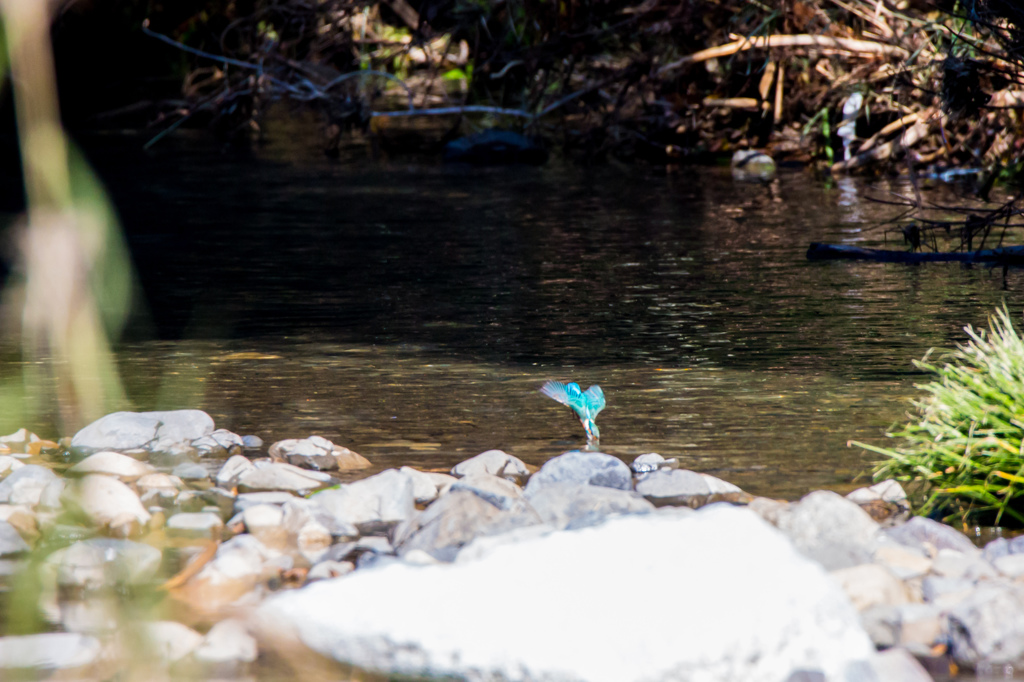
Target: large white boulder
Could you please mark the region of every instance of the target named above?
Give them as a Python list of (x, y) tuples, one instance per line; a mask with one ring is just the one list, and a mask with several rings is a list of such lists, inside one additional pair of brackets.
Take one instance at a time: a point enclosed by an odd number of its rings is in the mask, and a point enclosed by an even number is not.
[[(602, 524), (576, 530), (513, 534), (508, 542), (467, 545), (455, 564), (418, 566), (396, 562), (271, 597), (256, 614), (267, 640), (297, 635), (309, 647), (335, 659), (385, 673), (482, 679), (608, 682), (688, 680), (732, 680), (782, 682), (794, 671), (821, 671), (827, 680), (871, 679), (872, 646), (847, 598), (819, 564), (799, 554), (785, 537), (751, 511), (715, 504), (695, 513), (662, 512), (614, 518)], [(523, 586), (512, 600), (500, 595), (514, 585)]]

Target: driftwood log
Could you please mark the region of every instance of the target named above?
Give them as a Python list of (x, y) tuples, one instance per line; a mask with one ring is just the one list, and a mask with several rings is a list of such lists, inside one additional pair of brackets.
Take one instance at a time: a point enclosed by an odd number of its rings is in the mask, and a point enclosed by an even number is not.
[(807, 252), (807, 258), (811, 260), (835, 260), (839, 259), (868, 260), (879, 262), (914, 263), (931, 262), (953, 262), (982, 263), (1000, 265), (1024, 265), (1024, 246), (1005, 247), (993, 249), (959, 252), (918, 252), (874, 249), (845, 245), (837, 245), (818, 243), (812, 243)]

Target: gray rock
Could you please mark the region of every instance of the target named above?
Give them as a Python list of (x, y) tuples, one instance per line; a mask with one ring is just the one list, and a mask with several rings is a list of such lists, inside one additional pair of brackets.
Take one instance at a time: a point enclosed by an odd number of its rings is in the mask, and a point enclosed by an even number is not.
[(172, 475), (191, 485), (198, 483), (206, 482), (210, 480), (210, 473), (205, 467), (200, 464), (192, 462), (184, 462), (174, 467), (172, 471)]
[(107, 415), (80, 430), (72, 439), (71, 450), (82, 453), (88, 453), (104, 450), (124, 451), (138, 449), (153, 451), (160, 449), (165, 450), (172, 444), (185, 444), (212, 433), (214, 429), (213, 419), (207, 414), (199, 410), (177, 410), (136, 413), (130, 412), (119, 412)]
[(244, 447), (244, 443), (241, 437), (225, 429), (217, 429), (210, 434), (191, 441), (190, 445), (197, 450), (200, 457), (224, 457), (239, 454)]
[(45, 671), (80, 668), (95, 663), (100, 659), (102, 651), (100, 641), (94, 637), (76, 633), (60, 632), (53, 632), (31, 635), (0, 637), (0, 670), (28, 670)]
[(101, 474), (113, 476), (125, 482), (131, 482), (156, 471), (152, 466), (117, 452), (109, 451), (101, 451), (90, 455), (70, 468), (67, 473), (73, 476), (79, 476), (89, 474)]
[(0, 521), (0, 558), (7, 559), (17, 558), (16, 557), (29, 551), (30, 547), (11, 524), (6, 521)]
[(910, 546), (925, 547), (933, 556), (940, 549), (951, 549), (970, 554), (979, 552), (978, 548), (963, 534), (951, 527), (924, 517), (915, 516), (904, 524), (883, 530), (885, 535), (903, 544)]
[(631, 470), (638, 476), (641, 476), (663, 468), (674, 468), (678, 466), (678, 460), (674, 458), (668, 459), (657, 453), (646, 453), (640, 455), (635, 458), (630, 466)]
[(817, 561), (830, 570), (849, 567), (869, 562), (875, 550), (879, 526), (867, 513), (854, 503), (833, 492), (823, 490), (810, 493), (797, 503), (777, 510), (775, 525), (792, 540), (795, 546), (807, 556)]
[(674, 470), (667, 469), (653, 471), (639, 478), (636, 484), (636, 492), (656, 506), (687, 506), (694, 508), (704, 505), (711, 495), (710, 486), (700, 474), (689, 470), (678, 469)]
[(415, 500), (417, 504), (427, 504), (435, 500), (441, 494), (447, 491), (457, 479), (450, 475), (432, 472), (423, 472), (408, 466), (402, 466), (400, 471), (410, 477), (413, 483)]
[(529, 498), (544, 486), (554, 483), (568, 483), (594, 485), (624, 490), (632, 490), (632, 474), (628, 466), (616, 457), (598, 452), (590, 452), (570, 451), (547, 461), (538, 472), (531, 476), (524, 491), (524, 495)]
[(371, 466), (369, 460), (345, 447), (336, 445), (328, 439), (315, 435), (305, 439), (288, 439), (276, 442), (268, 449), (272, 459), (286, 461), (293, 465), (320, 471), (335, 470), (347, 471), (363, 469)]
[(143, 506), (139, 498), (127, 485), (116, 479), (109, 476), (92, 474), (70, 484), (63, 493), (62, 500), (66, 506), (77, 509), (95, 526), (121, 530), (129, 534), (139, 532), (150, 521), (150, 514)]
[(4, 479), (0, 484), (0, 503), (6, 503), (19, 505), (34, 506), (39, 503), (43, 489), (53, 481), (57, 480), (58, 476), (49, 469), (38, 465), (26, 465), (19, 468)]
[(986, 544), (983, 551), (983, 555), (986, 560), (992, 562), (1000, 557), (1013, 554), (1024, 554), (1024, 534), (1011, 539), (1000, 537)]
[(233, 668), (238, 665), (250, 663), (256, 660), (258, 653), (257, 641), (249, 633), (244, 623), (237, 619), (228, 619), (214, 625), (193, 652), (193, 658), (200, 663), (218, 665), (217, 672), (225, 673), (225, 665)]
[(8, 455), (0, 455), (0, 478), (2, 478), (25, 465), (15, 457)]
[(969, 596), (974, 591), (974, 581), (963, 578), (950, 578), (930, 575), (925, 577), (921, 584), (922, 598), (927, 602), (945, 606), (949, 606), (958, 603)]
[(451, 474), (456, 477), (463, 477), (476, 474), (487, 474), (515, 480), (522, 480), (529, 476), (529, 469), (521, 460), (500, 450), (488, 450), (455, 465), (451, 470)]
[(514, 483), (504, 478), (488, 474), (471, 474), (458, 479), (451, 486), (450, 491), (464, 490), (473, 493), (498, 508), (504, 510), (512, 509), (522, 497), (522, 489)]
[(196, 538), (208, 538), (219, 537), (224, 524), (219, 515), (208, 512), (193, 512), (191, 513), (179, 513), (172, 516), (167, 520), (166, 531), (167, 535), (171, 537)]
[(51, 481), (42, 489), (37, 506), (38, 510), (44, 512), (60, 510), (62, 506), (61, 497), (66, 487), (66, 483), (64, 479), (57, 479)]
[(354, 525), (364, 534), (387, 532), (397, 524), (412, 517), (415, 512), (414, 485), (410, 477), (395, 469), (389, 469), (370, 477), (318, 493), (312, 499), (340, 523)]
[(257, 462), (255, 470), (243, 472), (238, 479), (238, 488), (240, 492), (287, 491), (302, 495), (306, 495), (327, 485), (331, 482), (330, 476), (314, 471), (303, 469), (286, 463)]
[[(298, 541), (300, 550), (302, 549), (300, 538), (303, 528), (311, 524), (326, 530), (331, 538), (331, 542), (356, 538), (359, 536), (359, 531), (353, 524), (341, 521), (325, 509), (314, 500), (299, 498), (293, 498), (282, 505), (283, 519), (282, 523), (290, 535)], [(314, 528), (314, 534), (319, 532)], [(313, 538), (307, 538), (311, 543)]]
[(232, 455), (222, 466), (215, 477), (215, 481), (218, 485), (226, 488), (230, 488), (236, 485), (242, 475), (248, 472), (256, 471), (256, 466), (246, 457), (242, 455)]
[(175, 621), (142, 622), (143, 637), (156, 657), (165, 664), (172, 664), (183, 659), (195, 649), (203, 640), (203, 636), (191, 628)]
[(997, 576), (997, 571), (989, 562), (983, 559), (980, 552), (973, 550), (966, 554), (957, 550), (943, 548), (938, 551), (933, 562), (932, 571), (935, 575), (953, 578), (966, 578), (974, 581), (985, 578), (993, 578)]
[(862, 611), (881, 605), (895, 605), (907, 603), (909, 598), (907, 590), (902, 582), (883, 566), (867, 563), (831, 571), (831, 575), (839, 584), (857, 610)]
[[(477, 558), (449, 565), (409, 565), (399, 562), (272, 596), (258, 608), (254, 620), (269, 640), (294, 635), (323, 655), (387, 675), (480, 679), (613, 682), (687, 680), (785, 680), (793, 670), (820, 670), (827, 680), (858, 680), (875, 651), (845, 596), (818, 565), (799, 555), (785, 539), (750, 511), (716, 504), (698, 512), (618, 517), (596, 527), (558, 532), (497, 545)], [(516, 585), (530, 586), (516, 593), (513, 617), (497, 616), (491, 595)], [(487, 504), (469, 493), (459, 492), (443, 496), (432, 507), (457, 496), (477, 506)], [(627, 594), (630, 585), (646, 585), (649, 591)], [(671, 567), (668, 586), (664, 567)]]
[(244, 435), (242, 438), (242, 443), (244, 448), (250, 450), (259, 449), (263, 447), (264, 441), (256, 435)]
[(413, 550), (421, 550), (442, 561), (452, 561), (462, 547), (477, 537), (505, 532), (514, 528), (542, 523), (536, 513), (526, 505), (516, 509), (503, 511), (469, 491), (455, 491), (441, 497), (410, 521), (395, 530), (395, 543), (401, 556)]
[(1024, 585), (995, 581), (988, 581), (981, 584), (966, 598), (948, 612), (949, 621), (950, 653), (957, 664), (974, 667), (982, 663), (993, 664), (1009, 664), (1017, 668), (1024, 664)]
[(936, 604), (907, 603), (895, 607), (899, 624), (898, 643), (903, 646), (910, 647), (915, 651), (928, 652), (935, 646), (942, 643), (945, 638), (945, 618), (944, 609)]
[(637, 493), (629, 491), (597, 486), (569, 484), (551, 484), (540, 489), (530, 500), (530, 504), (544, 523), (561, 530), (576, 522), (591, 524), (611, 515), (622, 514), (646, 513), (654, 510), (654, 506)]

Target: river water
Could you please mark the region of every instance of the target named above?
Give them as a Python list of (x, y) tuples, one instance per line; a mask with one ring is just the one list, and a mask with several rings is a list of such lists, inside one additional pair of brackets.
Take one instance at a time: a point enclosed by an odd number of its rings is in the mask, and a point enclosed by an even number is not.
[[(963, 325), (979, 325), (1002, 300), (1020, 310), (1024, 272), (946, 264), (916, 265), (806, 261), (805, 252), (811, 241), (899, 246), (881, 224), (898, 209), (868, 200), (913, 192), (902, 180), (845, 180), (830, 184), (801, 170), (785, 171), (770, 185), (736, 182), (725, 168), (657, 168), (610, 164), (591, 169), (556, 160), (543, 167), (469, 168), (416, 157), (373, 158), (357, 146), (335, 161), (323, 157), (312, 138), (283, 125), (250, 153), (225, 152), (200, 133), (181, 133), (142, 153), (138, 139), (107, 134), (82, 141), (121, 214), (144, 300), (117, 354), (134, 409), (202, 407), (224, 428), (273, 440), (318, 434), (358, 451), (380, 468), (404, 465), (442, 469), (488, 448), (501, 448), (534, 465), (584, 443), (582, 427), (563, 408), (536, 391), (546, 379), (602, 385), (609, 405), (599, 418), (603, 450), (625, 459), (653, 451), (738, 484), (749, 492), (791, 498), (820, 487), (849, 490), (877, 457), (846, 445), (850, 439), (882, 443), (885, 428), (902, 419), (921, 376), (910, 363), (934, 346), (948, 347), (964, 338)], [(946, 186), (925, 195), (951, 201), (955, 190)]]

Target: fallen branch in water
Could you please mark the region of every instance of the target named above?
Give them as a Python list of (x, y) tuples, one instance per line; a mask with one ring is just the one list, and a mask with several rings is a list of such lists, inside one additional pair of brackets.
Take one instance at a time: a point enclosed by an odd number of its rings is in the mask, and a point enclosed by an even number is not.
[(1024, 246), (1006, 247), (994, 249), (963, 252), (916, 252), (873, 249), (847, 245), (837, 245), (818, 243), (812, 243), (807, 252), (807, 259), (812, 260), (866, 260), (878, 262), (912, 263), (933, 262), (946, 262), (985, 263), (1001, 265), (1024, 265)]

